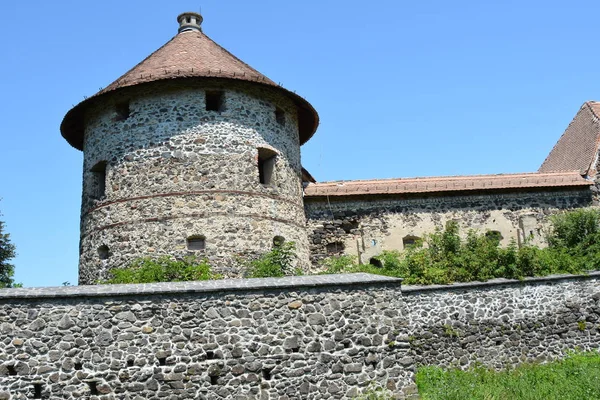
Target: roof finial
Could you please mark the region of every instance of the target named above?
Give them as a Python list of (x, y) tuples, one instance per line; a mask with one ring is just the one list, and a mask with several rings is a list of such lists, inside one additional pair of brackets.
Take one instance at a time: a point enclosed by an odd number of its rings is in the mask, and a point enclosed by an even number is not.
[(202, 31), (201, 26), (202, 20), (203, 22), (203, 17), (199, 13), (191, 12), (184, 12), (177, 17), (177, 20), (180, 24), (178, 32), (180, 33), (182, 32), (194, 30), (198, 31)]

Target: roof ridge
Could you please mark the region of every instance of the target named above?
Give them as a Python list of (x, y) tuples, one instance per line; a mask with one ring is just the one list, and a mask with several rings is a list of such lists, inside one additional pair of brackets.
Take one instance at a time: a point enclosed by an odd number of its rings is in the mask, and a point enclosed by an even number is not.
[(569, 171), (534, 172), (510, 173), (488, 174), (464, 175), (434, 176), (420, 177), (409, 177), (389, 178), (377, 179), (379, 178), (370, 179), (344, 180), (316, 182), (316, 184), (333, 184), (356, 183), (383, 182), (419, 180), (423, 181), (430, 180), (467, 180), (475, 178), (496, 178), (527, 177), (565, 175), (576, 175), (580, 177), (582, 175), (576, 170)]

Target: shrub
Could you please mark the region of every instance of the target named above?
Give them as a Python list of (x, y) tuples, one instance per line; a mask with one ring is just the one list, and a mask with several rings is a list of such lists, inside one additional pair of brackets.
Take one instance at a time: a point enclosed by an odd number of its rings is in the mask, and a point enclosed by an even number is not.
[(295, 268), (294, 263), (296, 259), (294, 242), (277, 243), (270, 252), (266, 253), (254, 260), (247, 262), (246, 272), (246, 276), (250, 278), (281, 277), (288, 275), (301, 275), (301, 270)]
[(323, 274), (333, 274), (354, 272), (357, 266), (356, 257), (351, 255), (336, 255), (323, 259), (320, 264), (323, 269)]
[(191, 256), (186, 257), (182, 259), (175, 259), (168, 256), (163, 256), (158, 258), (145, 257), (134, 260), (128, 267), (124, 268), (114, 269), (110, 271), (111, 277), (107, 280), (99, 283), (117, 284), (140, 283), (191, 281), (218, 279), (221, 277), (211, 272), (211, 267), (206, 260)]
[(580, 273), (585, 270), (596, 269), (600, 263), (600, 210), (576, 210), (551, 217), (551, 228), (547, 238), (549, 246), (543, 250), (528, 243), (518, 249), (514, 240), (505, 247), (500, 246), (500, 236), (493, 232), (479, 233), (472, 230), (468, 232), (465, 239), (461, 239), (458, 223), (450, 220), (443, 230), (439, 229), (424, 237), (423, 241), (407, 248), (404, 252), (385, 251), (376, 258), (382, 266), (366, 265), (358, 265), (342, 257), (327, 259), (321, 264), (325, 266), (326, 273), (351, 272), (366, 272), (404, 278), (406, 284), (445, 284), (453, 282), (484, 281), (495, 278), (521, 279), (527, 276), (540, 276), (557, 273)]

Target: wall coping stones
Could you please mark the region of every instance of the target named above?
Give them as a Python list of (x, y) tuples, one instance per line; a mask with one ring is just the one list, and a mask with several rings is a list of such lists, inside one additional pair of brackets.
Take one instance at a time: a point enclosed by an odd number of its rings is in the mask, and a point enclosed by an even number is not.
[(494, 279), (484, 282), (476, 282), (456, 283), (445, 285), (402, 285), (402, 295), (417, 295), (424, 292), (445, 291), (450, 291), (474, 289), (490, 287), (529, 285), (534, 284), (557, 283), (563, 281), (581, 281), (600, 278), (600, 271), (588, 271), (587, 273), (579, 275), (567, 274), (557, 274), (540, 277), (529, 277), (522, 280), (500, 278)]
[(79, 297), (112, 297), (117, 296), (198, 293), (247, 291), (297, 288), (355, 286), (362, 287), (371, 285), (390, 284), (400, 287), (402, 279), (364, 273), (355, 273), (353, 274), (340, 274), (301, 276), (294, 276), (278, 278), (265, 278), (231, 279), (205, 281), (171, 282), (140, 284), (115, 284), (28, 288), (0, 289), (0, 300), (9, 299), (74, 298)]

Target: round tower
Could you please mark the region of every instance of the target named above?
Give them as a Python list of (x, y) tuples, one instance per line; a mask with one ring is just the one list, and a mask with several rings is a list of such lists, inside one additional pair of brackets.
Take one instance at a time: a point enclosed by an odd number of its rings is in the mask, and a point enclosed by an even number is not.
[(318, 124), (318, 114), (306, 100), (278, 85), (216, 44), (201, 31), (202, 16), (196, 13), (185, 13), (178, 16), (179, 33), (163, 46), (110, 85), (70, 110), (61, 124), (62, 136), (74, 147), (84, 152), (79, 277), (79, 284), (92, 284), (107, 277), (109, 269), (124, 267), (135, 258), (167, 254), (177, 256), (194, 255), (207, 258), (216, 271), (228, 276), (240, 276), (239, 260), (269, 251), (274, 243), (282, 239), (295, 242), (300, 266), (307, 267), (309, 258), (301, 179), (300, 146), (314, 134)]

